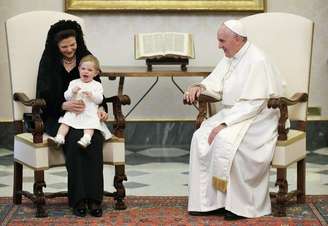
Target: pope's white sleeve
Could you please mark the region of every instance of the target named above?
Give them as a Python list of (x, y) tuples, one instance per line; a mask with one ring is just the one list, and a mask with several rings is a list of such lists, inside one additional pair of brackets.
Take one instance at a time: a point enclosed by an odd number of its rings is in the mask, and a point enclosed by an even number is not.
[(240, 101), (233, 106), (232, 108), (227, 111), (226, 116), (223, 121), (227, 126), (232, 125), (237, 123), (248, 119), (256, 115), (264, 109), (267, 105), (267, 100), (265, 99), (261, 99), (259, 100), (248, 100)]

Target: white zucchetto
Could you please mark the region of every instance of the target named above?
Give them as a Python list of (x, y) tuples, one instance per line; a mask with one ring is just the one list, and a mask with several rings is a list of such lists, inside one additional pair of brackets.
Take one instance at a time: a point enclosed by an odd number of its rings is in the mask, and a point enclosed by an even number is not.
[(223, 24), (232, 31), (238, 35), (243, 37), (247, 37), (247, 35), (244, 28), (242, 24), (239, 20), (227, 20), (229, 21), (225, 21)]

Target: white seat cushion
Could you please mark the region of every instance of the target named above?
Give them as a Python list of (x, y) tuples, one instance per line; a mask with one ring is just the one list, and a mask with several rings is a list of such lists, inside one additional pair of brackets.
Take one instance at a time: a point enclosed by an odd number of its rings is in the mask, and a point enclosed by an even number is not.
[(272, 162), (272, 166), (278, 168), (285, 168), (287, 167), (291, 164), (295, 162), (305, 158), (306, 154), (306, 133), (302, 131), (294, 130), (290, 130), (287, 136), (287, 140), (285, 141), (278, 141)]
[[(56, 166), (65, 165), (65, 159), (62, 150), (57, 150), (52, 147), (48, 147), (47, 141), (48, 135), (45, 134), (43, 137), (43, 143), (37, 144), (33, 143), (33, 137), (31, 133), (23, 133), (15, 136), (14, 143), (14, 157), (15, 161), (19, 162), (35, 170), (44, 170)], [(113, 136), (114, 137), (104, 143), (103, 152), (103, 160), (105, 164), (118, 165), (123, 165), (125, 162), (125, 148), (124, 139)]]

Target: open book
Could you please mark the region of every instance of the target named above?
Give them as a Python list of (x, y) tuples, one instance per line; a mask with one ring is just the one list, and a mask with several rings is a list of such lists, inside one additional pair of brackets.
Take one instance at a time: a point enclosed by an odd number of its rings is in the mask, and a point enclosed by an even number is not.
[(195, 57), (194, 51), (194, 47), (192, 38), (191, 34), (187, 33), (167, 32), (158, 32), (156, 33), (140, 33), (135, 35), (135, 59), (146, 59), (153, 58), (168, 57), (191, 58)]

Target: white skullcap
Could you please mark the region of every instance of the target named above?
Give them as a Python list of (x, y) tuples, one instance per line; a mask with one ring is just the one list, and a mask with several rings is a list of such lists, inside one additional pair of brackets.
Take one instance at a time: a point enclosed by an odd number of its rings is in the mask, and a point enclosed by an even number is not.
[(242, 24), (239, 20), (227, 20), (229, 21), (225, 21), (223, 24), (227, 27), (232, 31), (238, 35), (243, 37), (247, 37), (247, 35)]

